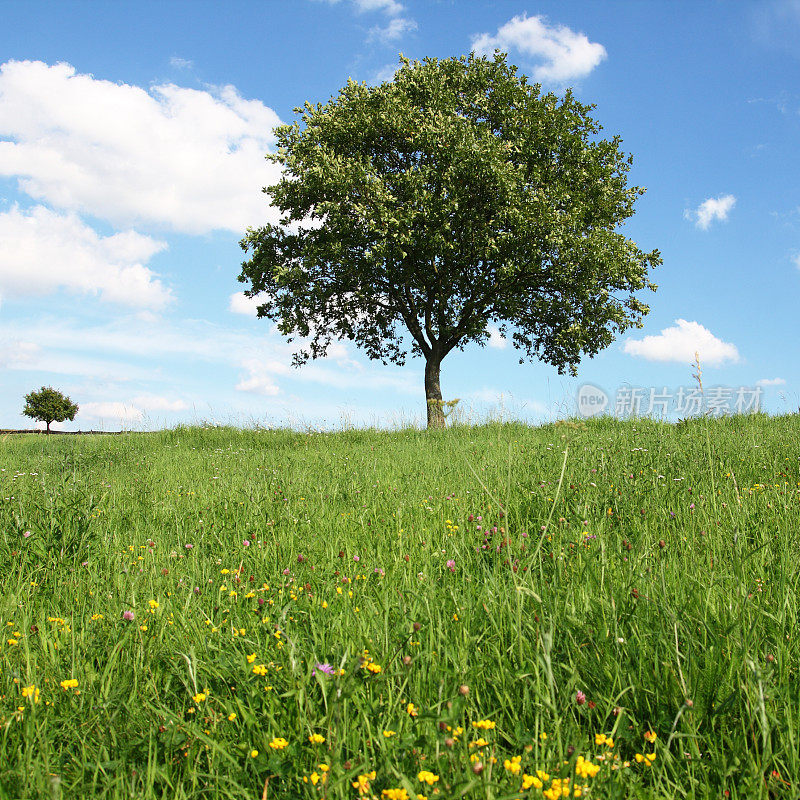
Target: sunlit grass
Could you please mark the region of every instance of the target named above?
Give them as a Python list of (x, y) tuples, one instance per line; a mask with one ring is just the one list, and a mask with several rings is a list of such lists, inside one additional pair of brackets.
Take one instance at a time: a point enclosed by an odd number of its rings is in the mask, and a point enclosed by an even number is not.
[(272, 797), (550, 797), (580, 794), (594, 798), (793, 797), (800, 795), (797, 647), (800, 418), (754, 416), (680, 424), (602, 420), (532, 428), (514, 423), (456, 427), (443, 431), (349, 431), (333, 433), (197, 428), (111, 437), (6, 437), (0, 459), (0, 539), (2, 574), (0, 661), (0, 797), (251, 798)]

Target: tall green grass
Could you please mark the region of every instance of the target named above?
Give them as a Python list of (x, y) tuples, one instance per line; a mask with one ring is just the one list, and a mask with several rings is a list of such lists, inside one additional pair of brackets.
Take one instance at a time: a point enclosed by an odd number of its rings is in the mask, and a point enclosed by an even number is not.
[(111, 437), (5, 437), (0, 452), (0, 626), (0, 798), (355, 798), (361, 796), (506, 798), (555, 796), (554, 778), (594, 798), (756, 798), (800, 796), (800, 704), (797, 629), (800, 546), (800, 417), (751, 416), (673, 425), (648, 420), (572, 422), (536, 428), (514, 423), (418, 430), (318, 433), (202, 427)]

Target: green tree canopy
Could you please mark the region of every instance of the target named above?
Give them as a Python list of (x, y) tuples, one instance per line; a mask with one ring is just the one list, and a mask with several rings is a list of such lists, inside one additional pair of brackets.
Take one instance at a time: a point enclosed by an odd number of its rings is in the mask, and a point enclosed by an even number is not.
[(79, 410), (79, 406), (71, 402), (70, 398), (51, 387), (42, 387), (38, 392), (34, 391), (25, 396), (26, 404), (22, 412), (26, 416), (46, 423), (48, 433), (50, 433), (50, 426), (52, 422), (72, 421)]
[(511, 325), (513, 344), (530, 359), (539, 359), (573, 375), (583, 355), (593, 356), (629, 326), (639, 326), (649, 308), (633, 295), (637, 290), (657, 288), (648, 279), (648, 269), (661, 263), (657, 249), (647, 254), (617, 230), (645, 189), (626, 186), (632, 160), (620, 150), (620, 138), (599, 139), (600, 125), (589, 116), (593, 106), (580, 105), (567, 90), (562, 100), (530, 83), (498, 51), (493, 59), (468, 57), (412, 62), (404, 57), (392, 81), (373, 87), (350, 80), (330, 102), (295, 109), (301, 120), (276, 128), (277, 152), (266, 157), (284, 166), (281, 181), (263, 189), (282, 215), (280, 223), (249, 230), (240, 244), (249, 255), (238, 280), (250, 284), (245, 294), (259, 299), (258, 315), (276, 321), (283, 336), (311, 337), (309, 345), (294, 356), (295, 367), (324, 355), (333, 338), (354, 340), (372, 360), (405, 364), (404, 329), (411, 333), (411, 354), (424, 357), (428, 426), (444, 425), (439, 377), (441, 362), (448, 353), (473, 341), (485, 346), (491, 322), (505, 335)]

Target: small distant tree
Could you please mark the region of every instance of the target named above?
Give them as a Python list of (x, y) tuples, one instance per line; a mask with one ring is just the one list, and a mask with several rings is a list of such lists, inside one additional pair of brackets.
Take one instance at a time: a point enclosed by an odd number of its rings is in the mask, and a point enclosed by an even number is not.
[(70, 398), (51, 387), (43, 387), (38, 391), (32, 392), (25, 396), (26, 405), (22, 413), (26, 416), (46, 423), (48, 435), (50, 432), (50, 426), (52, 422), (73, 421), (79, 409), (78, 405), (71, 402)]

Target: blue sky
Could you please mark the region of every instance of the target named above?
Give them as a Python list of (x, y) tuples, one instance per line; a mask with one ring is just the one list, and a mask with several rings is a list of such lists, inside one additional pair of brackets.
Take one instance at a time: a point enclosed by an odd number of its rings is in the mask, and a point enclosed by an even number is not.
[[(481, 2), (469, 0), (303, 0), (260, 2), (21, 3), (0, 1), (0, 324), (0, 428), (31, 425), (21, 414), (24, 394), (45, 384), (60, 388), (82, 407), (69, 429), (152, 427), (202, 421), (303, 426), (392, 425), (424, 419), (423, 361), (409, 358), (404, 367), (382, 366), (345, 341), (299, 371), (290, 366), (293, 347), (239, 295), (240, 239), (247, 226), (277, 219), (259, 190), (278, 174), (262, 157), (273, 145), (272, 126), (294, 120), (293, 107), (327, 100), (351, 77), (372, 84), (390, 78), (400, 52), (412, 59), (445, 58), (500, 46), (521, 71), (558, 94), (570, 85), (581, 102), (591, 103), (607, 137), (619, 134), (634, 160), (630, 183), (648, 188), (623, 230), (645, 250), (660, 249), (663, 258), (644, 328), (627, 333), (568, 379), (540, 362), (518, 365), (518, 350), (496, 334), (487, 346), (452, 352), (442, 365), (444, 399), (461, 398), (464, 415), (478, 420), (493, 410), (537, 422), (575, 412), (578, 388), (588, 383), (604, 391), (612, 411), (628, 389), (691, 390), (693, 353), (699, 349), (705, 387), (725, 387), (717, 396), (731, 401), (739, 387), (760, 388), (762, 405), (772, 412), (796, 411), (800, 403), (797, 308), (800, 292), (800, 1), (737, 2)], [(679, 417), (681, 409), (671, 399), (667, 411)]]

